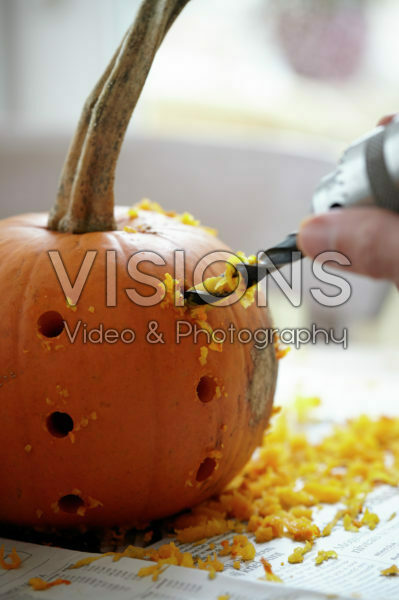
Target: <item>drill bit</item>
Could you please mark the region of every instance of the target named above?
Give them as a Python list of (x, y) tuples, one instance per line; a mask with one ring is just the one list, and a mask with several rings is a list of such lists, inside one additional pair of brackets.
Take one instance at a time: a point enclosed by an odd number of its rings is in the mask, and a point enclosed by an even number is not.
[[(282, 242), (274, 246), (263, 252), (265, 259), (255, 264), (250, 264), (242, 262), (234, 265), (237, 272), (237, 276), (241, 275), (244, 279), (247, 290), (257, 284), (270, 273), (283, 267), (295, 261), (304, 258), (297, 246), (297, 233), (292, 233), (285, 238)], [(235, 292), (223, 293), (219, 295), (212, 294), (204, 290), (198, 290), (194, 287), (186, 291), (184, 295), (187, 302), (196, 305), (213, 304), (229, 296)]]

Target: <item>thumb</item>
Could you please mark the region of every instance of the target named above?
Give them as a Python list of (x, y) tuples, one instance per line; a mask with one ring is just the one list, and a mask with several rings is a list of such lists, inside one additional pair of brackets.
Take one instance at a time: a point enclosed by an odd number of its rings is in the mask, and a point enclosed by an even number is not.
[(361, 274), (376, 278), (389, 279), (399, 285), (399, 215), (387, 210), (375, 208), (353, 208), (355, 209), (334, 210), (329, 213), (313, 216), (307, 219), (302, 223), (298, 238), (298, 244), (303, 253), (312, 258), (325, 251), (336, 251), (345, 255), (351, 261), (351, 266), (345, 268)]

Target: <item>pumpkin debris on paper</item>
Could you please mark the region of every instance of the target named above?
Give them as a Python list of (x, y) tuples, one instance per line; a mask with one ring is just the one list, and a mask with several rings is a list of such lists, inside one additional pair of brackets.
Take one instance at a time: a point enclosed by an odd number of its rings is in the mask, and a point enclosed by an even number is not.
[(338, 558), (338, 554), (333, 550), (326, 551), (324, 550), (319, 550), (317, 555), (315, 559), (315, 565), (319, 565), (328, 560), (332, 559), (336, 559)]
[(5, 570), (11, 570), (18, 569), (22, 563), (21, 559), (17, 553), (15, 548), (13, 548), (6, 561), (5, 556), (5, 548), (3, 544), (0, 548), (0, 567)]
[(399, 569), (395, 564), (390, 567), (381, 571), (381, 575), (386, 576), (395, 576), (399, 575)]
[(283, 580), (273, 572), (271, 564), (265, 559), (262, 556), (261, 560), (265, 573), (265, 580), (279, 583), (283, 583)]
[[(290, 419), (299, 419), (298, 411), (291, 409), (278, 416), (278, 420), (265, 434), (264, 443), (239, 476), (217, 497), (206, 501), (174, 519), (176, 540), (158, 547), (145, 549), (130, 547), (123, 554), (109, 553), (115, 561), (125, 556), (145, 559), (157, 563), (141, 570), (138, 575), (157, 578), (167, 565), (171, 565), (208, 570), (211, 578), (225, 567), (218, 557), (233, 557), (233, 568), (239, 570), (242, 561), (257, 561), (255, 547), (245, 533), (253, 535), (257, 542), (264, 543), (280, 537), (288, 537), (295, 541), (304, 541), (304, 545), (295, 548), (287, 558), (290, 564), (302, 563), (306, 554), (316, 546), (318, 538), (328, 536), (341, 520), (351, 533), (365, 526), (374, 531), (380, 519), (365, 506), (368, 494), (377, 485), (381, 483), (397, 486), (399, 482), (399, 419), (383, 417), (374, 420), (365, 416), (335, 426), (330, 434), (317, 443), (312, 443), (290, 423)], [(233, 538), (210, 543), (209, 548), (215, 551), (205, 559), (198, 559), (190, 552), (183, 552), (176, 543), (204, 544), (205, 540), (223, 534), (233, 534)], [(313, 510), (323, 503), (333, 505), (339, 502), (344, 505), (321, 532), (313, 520)], [(319, 550), (313, 561), (316, 566), (328, 560), (338, 559), (338, 554), (333, 550)], [(269, 562), (261, 558), (267, 580), (276, 582), (282, 579), (272, 572)], [(380, 574), (396, 576), (398, 568), (394, 565)], [(74, 567), (82, 566), (102, 557), (81, 560)], [(385, 460), (387, 453), (394, 457), (389, 466)], [(315, 407), (319, 402), (311, 402)], [(301, 480), (302, 488), (297, 488)]]
[(306, 541), (305, 545), (301, 547), (296, 547), (293, 551), (288, 557), (288, 562), (291, 564), (295, 564), (302, 563), (304, 559), (304, 555), (308, 553), (312, 548), (313, 544), (308, 541)]
[(46, 581), (39, 577), (34, 577), (29, 580), (29, 584), (33, 590), (38, 591), (44, 591), (60, 585), (70, 585), (71, 581), (64, 579), (59, 578), (55, 580), (50, 582), (46, 582)]
[[(382, 418), (374, 420), (364, 416), (334, 428), (333, 432), (316, 445), (309, 442), (304, 435), (290, 430), (287, 417), (284, 413), (265, 435), (263, 446), (242, 472), (217, 499), (209, 500), (176, 519), (175, 524), (178, 541), (192, 542), (203, 537), (222, 534), (227, 530), (234, 531), (237, 521), (247, 521), (246, 530), (254, 534), (256, 542), (266, 542), (278, 537), (287, 536), (297, 541), (314, 541), (317, 537), (329, 535), (341, 519), (353, 532), (366, 525), (371, 529), (378, 525), (378, 516), (364, 508), (367, 494), (379, 483), (397, 486), (399, 479), (399, 419)], [(313, 509), (321, 503), (332, 504), (342, 502), (346, 506), (338, 510), (335, 517), (321, 532), (312, 519)], [(391, 452), (395, 457), (394, 465), (388, 467), (385, 463), (385, 454)]]

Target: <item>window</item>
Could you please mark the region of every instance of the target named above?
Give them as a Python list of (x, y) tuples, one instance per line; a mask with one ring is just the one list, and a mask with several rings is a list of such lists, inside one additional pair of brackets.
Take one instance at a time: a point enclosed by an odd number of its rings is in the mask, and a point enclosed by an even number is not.
[[(192, 0), (171, 30), (155, 62), (135, 119), (136, 126), (149, 131), (214, 135), (234, 134), (255, 137), (270, 132), (294, 131), (347, 140), (371, 127), (381, 114), (399, 109), (399, 85), (396, 81), (398, 48), (397, 24), (399, 17), (399, 5), (392, 0)], [(137, 9), (137, 0), (0, 0), (1, 54), (0, 70), (2, 123), (47, 128), (71, 128), (78, 116), (85, 97), (104, 67)]]

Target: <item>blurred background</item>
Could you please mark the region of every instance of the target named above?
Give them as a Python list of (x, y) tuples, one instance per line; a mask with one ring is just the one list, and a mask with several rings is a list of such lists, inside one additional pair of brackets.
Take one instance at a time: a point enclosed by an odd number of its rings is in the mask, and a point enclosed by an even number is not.
[[(274, 243), (298, 226), (299, 221), (309, 212), (312, 192), (322, 175), (331, 170), (345, 145), (374, 126), (382, 115), (399, 110), (398, 38), (399, 4), (396, 0), (192, 0), (171, 30), (159, 52), (131, 124), (118, 168), (116, 195), (118, 203), (131, 205), (145, 195), (169, 208), (190, 211), (204, 223), (217, 227), (221, 237), (235, 249), (254, 252)], [(83, 103), (137, 11), (138, 0), (0, 0), (0, 218), (16, 213), (48, 209), (53, 201), (60, 169)], [(398, 292), (387, 284), (352, 275), (353, 297), (340, 309), (321, 309), (307, 291), (316, 284), (306, 262), (302, 306), (293, 309), (276, 286), (270, 285), (270, 303), (278, 327), (308, 326), (313, 322), (339, 330), (349, 325), (351, 343), (396, 344), (399, 331)], [(332, 295), (338, 291), (330, 286), (320, 286)]]

